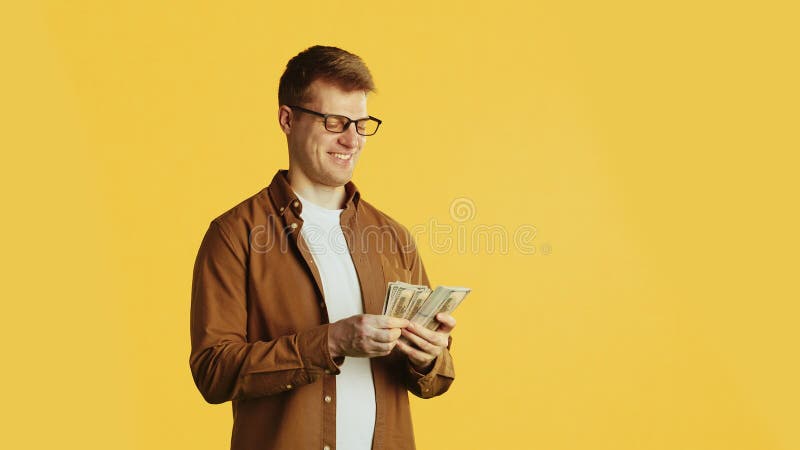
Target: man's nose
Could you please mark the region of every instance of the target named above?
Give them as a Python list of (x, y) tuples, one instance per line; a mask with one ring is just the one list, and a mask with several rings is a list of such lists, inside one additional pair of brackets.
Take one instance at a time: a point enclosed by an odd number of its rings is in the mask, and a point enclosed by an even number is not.
[(351, 148), (358, 146), (358, 141), (360, 137), (356, 131), (356, 122), (351, 122), (348, 126), (340, 135), (339, 140), (341, 144)]

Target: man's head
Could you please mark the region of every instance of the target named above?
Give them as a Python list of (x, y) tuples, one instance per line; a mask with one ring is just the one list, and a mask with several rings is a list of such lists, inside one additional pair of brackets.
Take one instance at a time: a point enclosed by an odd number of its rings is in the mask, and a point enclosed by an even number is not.
[(326, 81), (339, 87), (345, 91), (362, 91), (366, 93), (375, 91), (375, 86), (368, 68), (360, 57), (336, 47), (318, 45), (309, 48), (295, 56), (289, 61), (283, 74), (280, 79), (278, 95), (279, 105), (298, 105), (310, 100), (309, 95), (309, 88), (313, 82), (319, 79)]
[(290, 177), (302, 183), (336, 188), (345, 185), (350, 179), (361, 150), (367, 139), (356, 132), (356, 124), (350, 124), (342, 133), (326, 130), (325, 119), (312, 112), (345, 116), (354, 120), (368, 117), (366, 95), (376, 90), (369, 70), (358, 56), (334, 47), (314, 46), (293, 57), (289, 62), (279, 84), (279, 123), (287, 138), (289, 153)]

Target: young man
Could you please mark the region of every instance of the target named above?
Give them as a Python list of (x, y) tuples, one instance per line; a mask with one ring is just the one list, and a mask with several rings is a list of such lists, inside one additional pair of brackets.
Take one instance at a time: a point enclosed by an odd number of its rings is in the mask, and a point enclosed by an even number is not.
[(213, 220), (202, 242), (195, 263), (192, 290), (190, 367), (198, 389), (209, 403), (233, 402), (232, 450), (299, 449), (331, 450), (414, 449), (414, 443), (407, 390), (424, 399), (445, 393), (455, 377), (448, 341), (456, 320), (444, 313), (436, 317), (442, 324), (435, 333), (405, 320), (381, 315), (387, 282), (398, 281), (429, 285), (428, 278), (408, 230), (366, 202), (350, 179), (368, 135), (376, 133), (381, 121), (367, 114), (367, 94), (375, 90), (371, 75), (360, 57), (334, 47), (314, 46), (291, 58), (280, 81), (278, 120), (288, 142), (289, 170), (276, 173), (269, 186)]

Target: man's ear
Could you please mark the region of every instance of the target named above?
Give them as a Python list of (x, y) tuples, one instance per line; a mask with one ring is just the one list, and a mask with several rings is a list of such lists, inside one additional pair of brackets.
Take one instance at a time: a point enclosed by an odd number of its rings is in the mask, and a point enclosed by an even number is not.
[(287, 135), (289, 135), (292, 127), (293, 116), (291, 108), (285, 105), (280, 105), (278, 112), (278, 118), (279, 124), (283, 132)]

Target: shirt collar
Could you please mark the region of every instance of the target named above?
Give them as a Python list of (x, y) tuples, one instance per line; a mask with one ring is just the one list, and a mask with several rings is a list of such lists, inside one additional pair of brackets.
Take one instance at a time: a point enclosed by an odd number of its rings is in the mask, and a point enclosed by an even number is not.
[[(296, 200), (299, 203), (297, 196), (289, 184), (287, 175), (288, 171), (284, 169), (277, 171), (268, 187), (268, 192), (273, 203), (278, 209), (281, 216), (293, 205)], [(360, 193), (354, 182), (350, 181), (345, 186), (345, 200), (343, 208), (346, 209), (352, 205), (357, 209), (360, 198)]]

